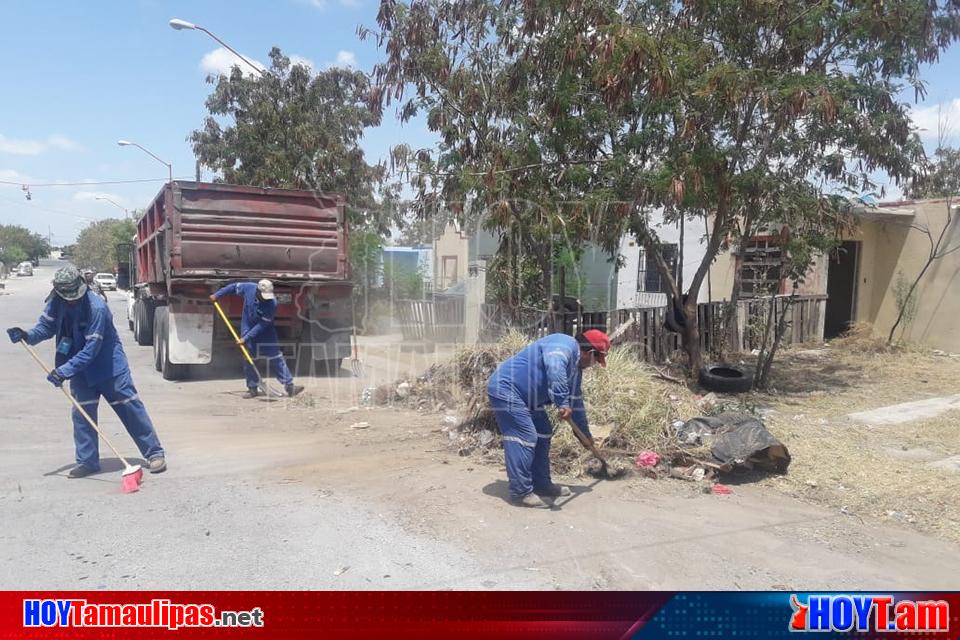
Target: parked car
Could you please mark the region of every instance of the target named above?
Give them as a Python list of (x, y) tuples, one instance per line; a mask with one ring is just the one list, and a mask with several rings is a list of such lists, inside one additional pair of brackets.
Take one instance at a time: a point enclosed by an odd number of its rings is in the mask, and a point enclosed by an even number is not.
[(33, 276), (33, 266), (30, 261), (25, 261), (20, 263), (18, 267), (17, 272), (18, 277), (23, 276)]
[(94, 277), (94, 279), (100, 286), (103, 291), (117, 291), (117, 282), (115, 276), (109, 273), (97, 273)]

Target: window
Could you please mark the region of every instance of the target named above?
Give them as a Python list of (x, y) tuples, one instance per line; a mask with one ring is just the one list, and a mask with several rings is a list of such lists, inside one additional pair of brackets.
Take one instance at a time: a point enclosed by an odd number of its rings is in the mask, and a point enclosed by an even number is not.
[(443, 288), (449, 287), (458, 282), (458, 265), (457, 256), (443, 256), (441, 266), (441, 282)]
[(742, 287), (740, 296), (744, 299), (778, 294), (782, 278), (783, 252), (779, 244), (779, 238), (770, 236), (756, 236), (745, 242), (743, 246), (740, 266)]
[[(655, 254), (645, 250), (641, 254), (638, 267), (637, 290), (650, 293), (667, 293), (668, 289), (667, 283), (663, 279), (657, 267)], [(674, 278), (678, 278), (678, 244), (660, 244), (660, 252), (664, 260), (670, 268)]]

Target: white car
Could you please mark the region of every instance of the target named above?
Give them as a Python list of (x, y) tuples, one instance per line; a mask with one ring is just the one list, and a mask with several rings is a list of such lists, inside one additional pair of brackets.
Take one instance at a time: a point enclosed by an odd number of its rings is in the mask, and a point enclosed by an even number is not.
[(103, 291), (117, 291), (117, 282), (115, 276), (109, 273), (97, 273), (94, 277), (94, 279), (100, 286)]
[(32, 263), (28, 261), (24, 261), (18, 265), (17, 272), (17, 277), (26, 276), (33, 276), (33, 267)]

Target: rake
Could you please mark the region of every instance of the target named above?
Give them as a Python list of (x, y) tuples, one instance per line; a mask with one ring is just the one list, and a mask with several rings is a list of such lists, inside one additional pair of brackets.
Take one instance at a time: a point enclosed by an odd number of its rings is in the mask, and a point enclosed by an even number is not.
[[(119, 452), (100, 429), (97, 424), (78, 401), (72, 395), (65, 386), (61, 385), (60, 389), (73, 405), (76, 410), (85, 418), (88, 423), (113, 452), (124, 466), (122, 477), (121, 491), (125, 493), (138, 492), (143, 479), (143, 471), (140, 465), (131, 465)], [(24, 341), (20, 342), (45, 373), (49, 376), (51, 372), (33, 348)]]
[(352, 347), (351, 370), (354, 376), (360, 378), (364, 377), (365, 373), (363, 365), (358, 356), (357, 324), (356, 323), (355, 307), (352, 305), (351, 309), (352, 313), (352, 339), (353, 343)]

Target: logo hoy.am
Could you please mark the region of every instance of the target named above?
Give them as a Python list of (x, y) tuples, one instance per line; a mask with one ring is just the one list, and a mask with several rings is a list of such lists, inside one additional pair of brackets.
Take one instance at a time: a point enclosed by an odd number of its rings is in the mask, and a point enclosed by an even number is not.
[(945, 632), (949, 630), (949, 604), (944, 601), (929, 601), (897, 600), (891, 595), (809, 595), (803, 604), (796, 594), (792, 594), (790, 600), (793, 611), (788, 627), (790, 631), (875, 631), (879, 632), (910, 631)]

